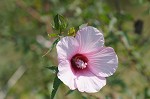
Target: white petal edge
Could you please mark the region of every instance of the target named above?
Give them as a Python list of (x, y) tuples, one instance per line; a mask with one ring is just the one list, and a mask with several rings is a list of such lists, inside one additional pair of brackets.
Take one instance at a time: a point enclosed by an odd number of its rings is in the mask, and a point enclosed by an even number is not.
[(97, 48), (102, 47), (104, 44), (104, 38), (102, 32), (101, 33), (98, 29), (91, 26), (86, 26), (88, 27), (81, 28), (77, 33), (75, 38), (76, 38), (79, 43), (80, 47), (79, 52), (82, 53), (87, 53), (97, 50)]
[(103, 77), (107, 77), (113, 75), (113, 74), (116, 70), (118, 66), (118, 58), (113, 48), (109, 47), (101, 47), (99, 50), (99, 51), (88, 54), (85, 55), (87, 56), (89, 60), (88, 64), (90, 69), (95, 75)]
[(63, 62), (59, 63), (58, 67), (58, 71), (59, 71), (57, 75), (60, 80), (72, 90), (76, 89), (75, 80), (76, 76), (74, 74), (71, 69), (70, 63), (67, 59), (66, 61), (61, 61)]
[(100, 91), (101, 88), (106, 85), (106, 78), (96, 76), (90, 71), (84, 71), (81, 73), (77, 73), (78, 76), (75, 80), (77, 88), (80, 92), (94, 93)]
[(57, 43), (56, 47), (58, 56), (58, 59), (59, 61), (68, 59), (69, 61), (73, 55), (75, 55), (78, 50), (79, 46), (79, 45), (77, 41), (74, 37), (64, 37)]

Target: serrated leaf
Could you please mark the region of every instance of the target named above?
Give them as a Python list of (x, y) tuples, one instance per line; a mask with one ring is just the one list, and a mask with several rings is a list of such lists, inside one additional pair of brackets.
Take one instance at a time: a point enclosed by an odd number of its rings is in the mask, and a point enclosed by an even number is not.
[(69, 90), (65, 95), (67, 96), (68, 95), (75, 91), (76, 90)]
[(75, 36), (76, 34), (75, 28), (73, 27), (71, 27), (68, 32), (68, 36)]
[(62, 83), (60, 79), (56, 76), (54, 80), (53, 87), (53, 89), (51, 93), (51, 99), (54, 99), (54, 97), (58, 89), (60, 84)]
[(88, 23), (86, 23), (81, 25), (80, 24), (79, 29), (86, 27), (87, 25), (88, 27)]
[(42, 57), (43, 57), (48, 54), (48, 53), (52, 51), (52, 50), (57, 44), (60, 39), (61, 38), (57, 38), (53, 43), (50, 48)]
[(45, 67), (55, 72), (56, 74), (58, 71), (58, 67), (54, 66), (49, 66), (51, 67)]
[(58, 37), (58, 34), (56, 33), (51, 33), (47, 35), (49, 36), (47, 37), (51, 37), (49, 38), (54, 37)]

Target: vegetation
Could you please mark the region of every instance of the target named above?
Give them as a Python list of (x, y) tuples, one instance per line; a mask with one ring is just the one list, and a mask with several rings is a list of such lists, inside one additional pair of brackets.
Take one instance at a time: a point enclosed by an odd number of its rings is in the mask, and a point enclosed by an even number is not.
[[(61, 30), (66, 36), (69, 31), (77, 31), (80, 25), (88, 23), (87, 24), (98, 28), (104, 33), (106, 46), (110, 46), (114, 48), (118, 56), (119, 60), (119, 66), (116, 73), (112, 76), (107, 79), (107, 84), (100, 92), (93, 94), (81, 93), (76, 90), (74, 91), (69, 90), (69, 88), (62, 84), (60, 86), (55, 97), (57, 99), (150, 99), (150, 68), (149, 64), (150, 54), (149, 48), (150, 40), (149, 36), (150, 30), (149, 26), (150, 24), (150, 0), (87, 0), (85, 3), (85, 0), (1, 0), (0, 3), (0, 99), (50, 99), (51, 93), (53, 86), (54, 79), (57, 71), (55, 68), (58, 65), (57, 60), (57, 55), (54, 44), (55, 45), (58, 37), (54, 34), (60, 33), (52, 27), (57, 19), (53, 20), (54, 16), (58, 14), (62, 15), (67, 20), (64, 20), (68, 23), (64, 25), (66, 29)], [(48, 50), (52, 50), (50, 51), (47, 53)], [(54, 68), (50, 67), (53, 66)]]

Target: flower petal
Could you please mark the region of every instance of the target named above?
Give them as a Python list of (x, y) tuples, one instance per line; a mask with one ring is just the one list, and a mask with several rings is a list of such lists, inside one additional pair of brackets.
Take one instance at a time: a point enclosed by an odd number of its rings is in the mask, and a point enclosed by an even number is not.
[(102, 33), (97, 29), (93, 27), (89, 26), (85, 27), (79, 30), (77, 33), (76, 37), (75, 37), (79, 43), (80, 47), (80, 53), (86, 53), (91, 52), (97, 50), (97, 48), (102, 47), (104, 44), (104, 38)]
[(106, 85), (106, 79), (102, 77), (95, 76), (91, 71), (81, 71), (83, 72), (78, 72), (77, 74), (78, 76), (76, 80), (75, 78), (76, 84), (76, 85), (79, 91), (82, 92), (92, 93), (97, 92), (104, 86)]
[(75, 81), (74, 80), (76, 76), (74, 75), (71, 69), (71, 67), (69, 61), (65, 60), (67, 61), (63, 61), (59, 64), (58, 69), (59, 71), (57, 75), (60, 80), (72, 90), (76, 89)]
[(61, 39), (56, 46), (58, 57), (59, 62), (61, 60), (66, 60), (66, 59), (70, 60), (73, 55), (78, 51), (79, 45), (77, 41), (74, 37), (65, 37)]
[(118, 58), (116, 54), (113, 49), (114, 48), (108, 47), (101, 47), (97, 52), (89, 53), (85, 55), (87, 56), (89, 60), (88, 64), (91, 71), (98, 76), (105, 77), (107, 77), (113, 74), (116, 70), (118, 66)]

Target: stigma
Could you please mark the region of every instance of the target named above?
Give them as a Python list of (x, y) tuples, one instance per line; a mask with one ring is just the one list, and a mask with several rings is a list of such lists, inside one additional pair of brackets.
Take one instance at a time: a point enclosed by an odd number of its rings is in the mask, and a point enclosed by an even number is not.
[(82, 54), (75, 54), (71, 59), (71, 67), (76, 71), (80, 70), (85, 69), (88, 67), (88, 58)]
[(81, 69), (82, 69), (86, 68), (87, 64), (87, 63), (79, 59), (78, 58), (75, 62), (76, 66)]

